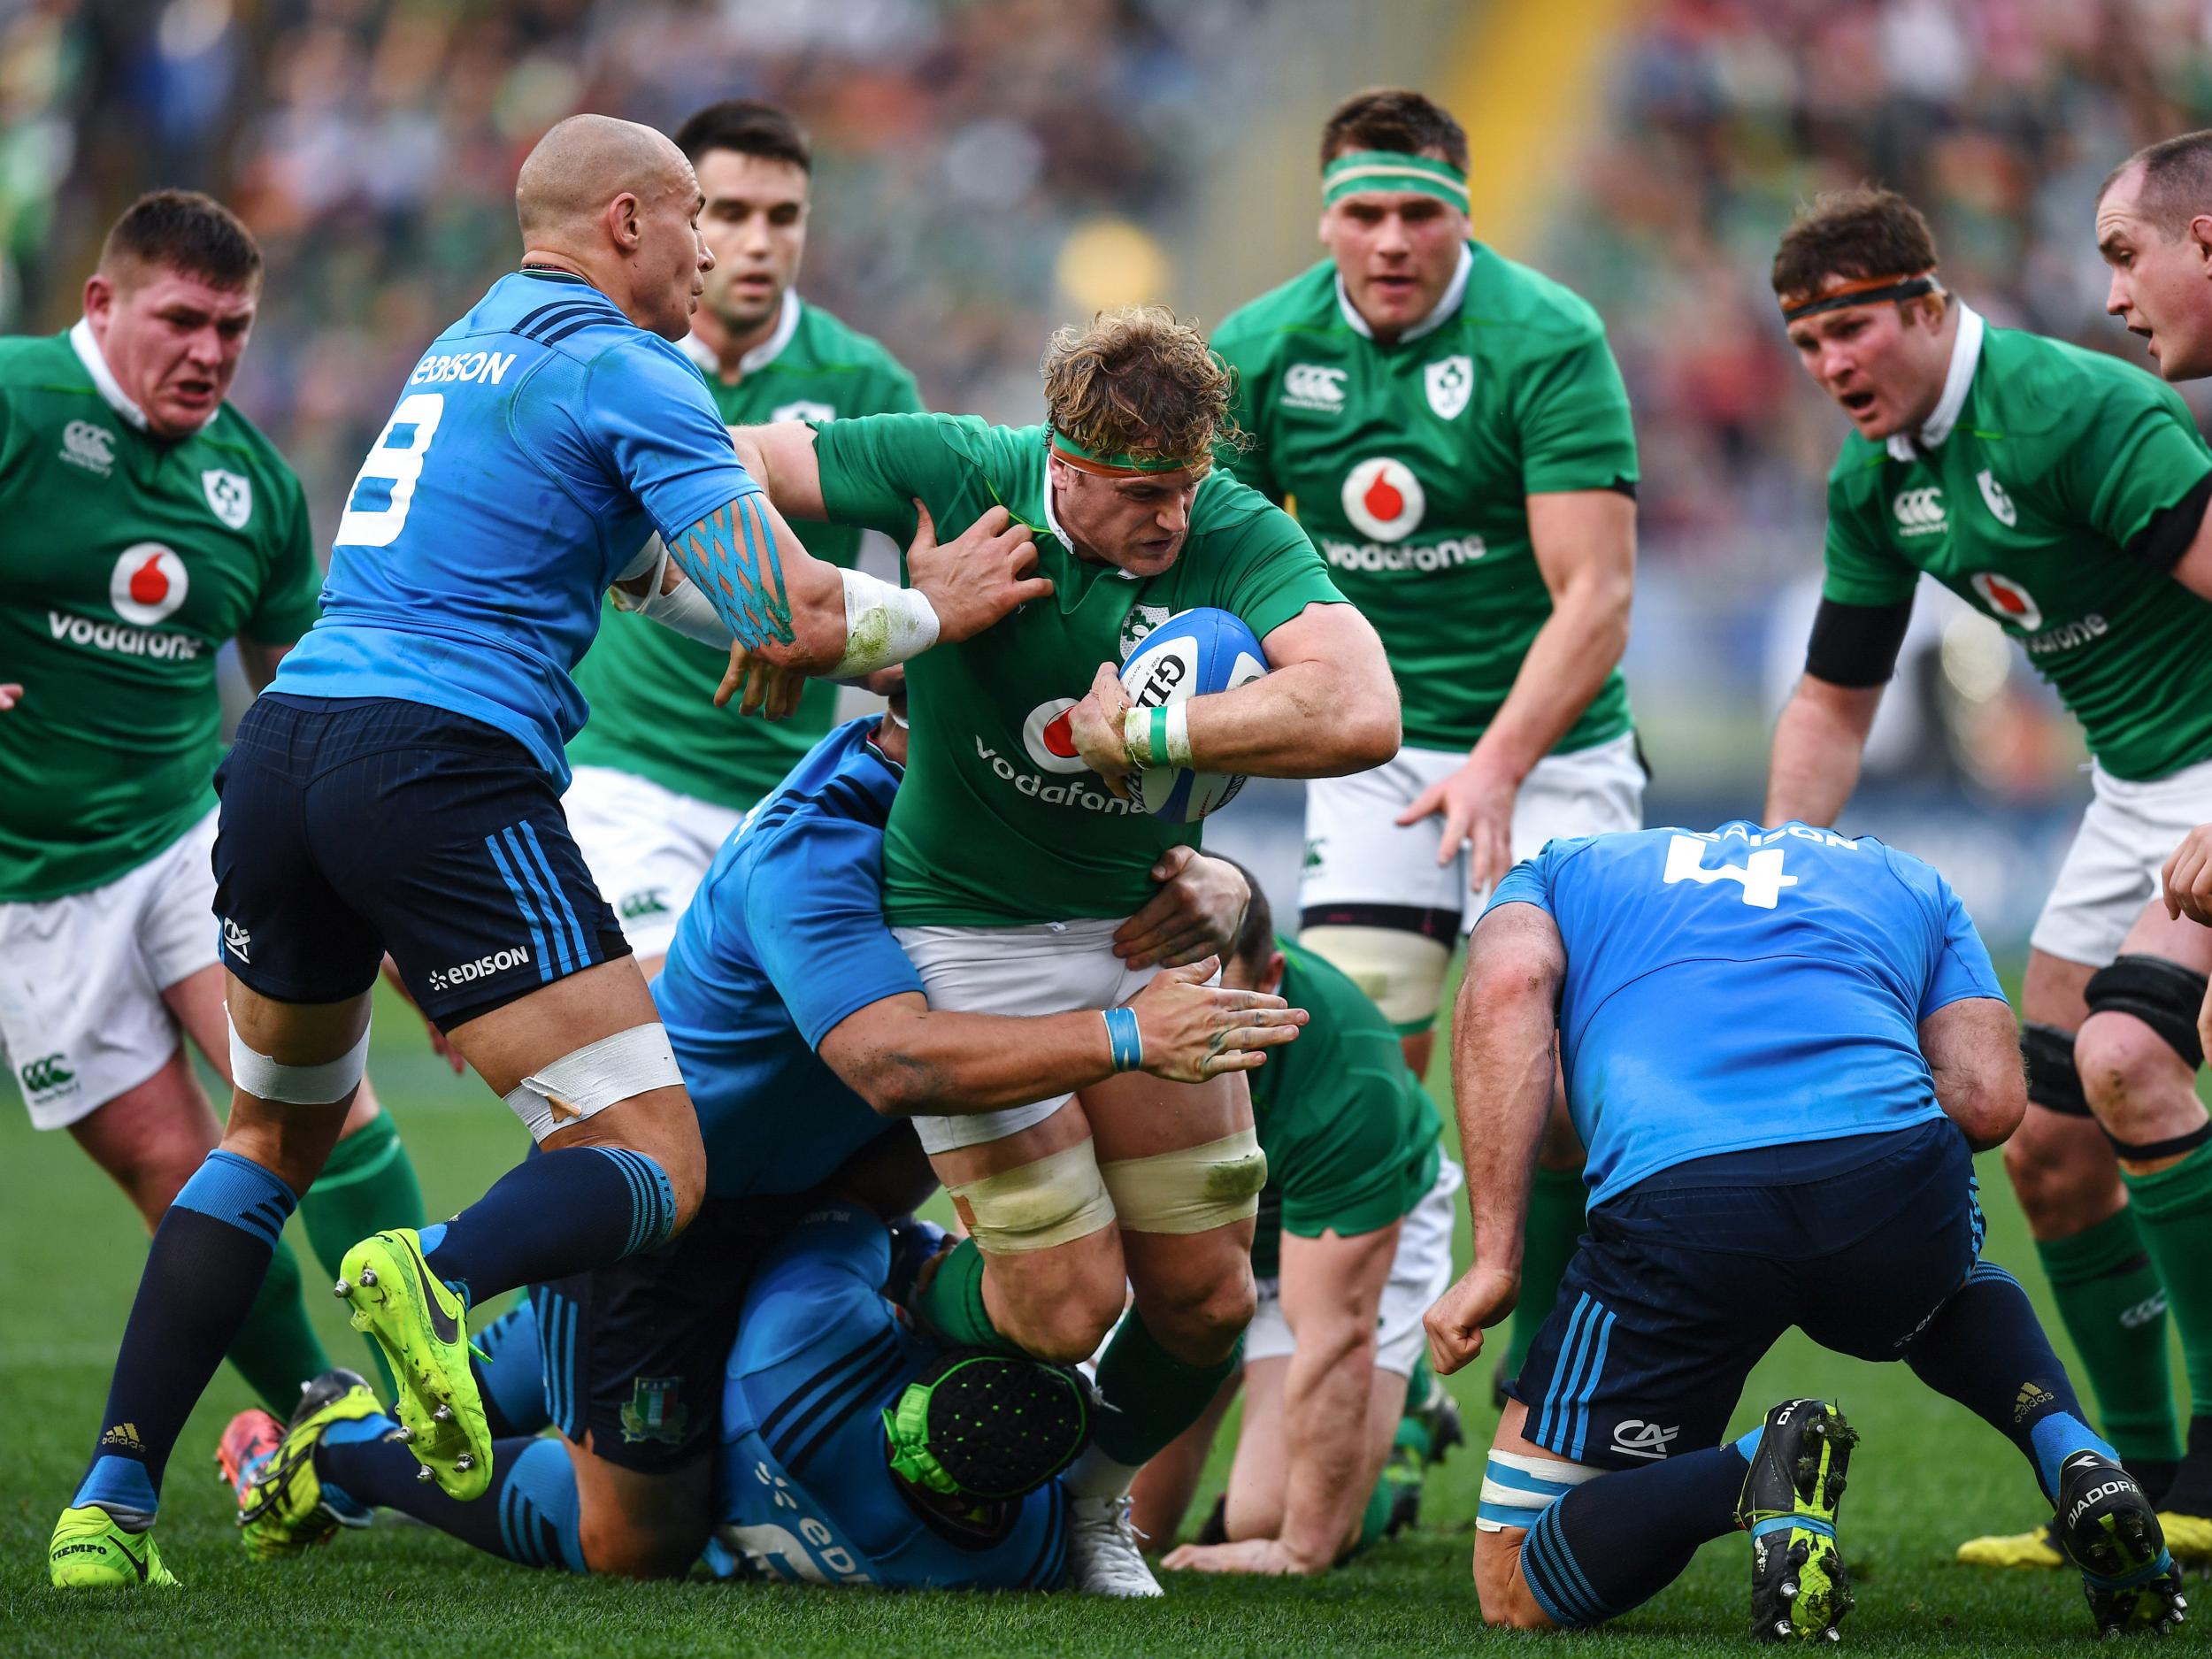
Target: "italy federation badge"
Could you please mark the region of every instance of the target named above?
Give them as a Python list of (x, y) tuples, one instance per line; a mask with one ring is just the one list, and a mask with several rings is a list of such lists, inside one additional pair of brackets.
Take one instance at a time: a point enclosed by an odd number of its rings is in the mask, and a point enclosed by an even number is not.
[(687, 1409), (678, 1400), (681, 1379), (639, 1377), (634, 1379), (633, 1399), (620, 1409), (619, 1419), (626, 1444), (651, 1440), (672, 1444), (681, 1441), (688, 1419)]

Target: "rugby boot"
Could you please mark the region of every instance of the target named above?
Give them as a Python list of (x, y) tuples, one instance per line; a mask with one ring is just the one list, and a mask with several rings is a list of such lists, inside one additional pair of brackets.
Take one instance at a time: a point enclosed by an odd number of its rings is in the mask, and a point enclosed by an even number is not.
[(1466, 1437), (1461, 1416), (1455, 1400), (1437, 1379), (1429, 1374), (1427, 1393), (1420, 1402), (1409, 1404), (1405, 1415), (1419, 1423), (1428, 1437), (1424, 1460), (1430, 1464), (1441, 1463), (1452, 1448), (1465, 1444)]
[(1854, 1605), (1836, 1533), (1836, 1516), (1844, 1490), (1850, 1451), (1859, 1439), (1833, 1404), (1810, 1397), (1785, 1401), (1768, 1412), (1761, 1440), (1747, 1471), (1737, 1512), (1738, 1524), (1752, 1534), (1753, 1557), (1751, 1634), (1755, 1640), (1838, 1640), (1838, 1625)]
[(242, 1410), (231, 1419), (219, 1440), (214, 1456), (217, 1479), (229, 1486), (234, 1494), (242, 1493), (247, 1482), (280, 1443), (286, 1426), (271, 1413), (258, 1407)]
[(340, 1528), (369, 1525), (373, 1514), (365, 1506), (320, 1485), (313, 1455), (326, 1432), (334, 1424), (383, 1417), (382, 1407), (363, 1377), (341, 1368), (312, 1379), (277, 1444), (244, 1466), (235, 1483), (242, 1542), (250, 1556), (266, 1560), (292, 1555), (330, 1540)]
[(2085, 1449), (2067, 1458), (2060, 1468), (2057, 1526), (2067, 1555), (2082, 1572), (2085, 1596), (2099, 1632), (2107, 1636), (2146, 1631), (2162, 1635), (2182, 1622), (2185, 1610), (2180, 1572), (2167, 1548), (2159, 1517), (2139, 1484), (2117, 1462)]
[(129, 1588), (138, 1586), (176, 1587), (180, 1581), (165, 1569), (149, 1532), (130, 1532), (104, 1508), (90, 1505), (64, 1509), (50, 1542), (50, 1578), (57, 1588)]
[(396, 1389), (396, 1409), (411, 1451), (442, 1490), (459, 1501), (472, 1500), (488, 1489), (493, 1471), (490, 1432), (471, 1363), (465, 1301), (427, 1268), (414, 1229), (391, 1229), (360, 1241), (345, 1253), (334, 1293), (350, 1304), (352, 1326), (372, 1336), (386, 1356)]
[(2190, 1566), (2212, 1565), (2212, 1519), (2200, 1515), (2161, 1509), (2158, 1517), (2168, 1548), (2177, 1562)]
[(1133, 1504), (1128, 1496), (1074, 1498), (1069, 1502), (1068, 1574), (1070, 1586), (1082, 1593), (1122, 1598), (1154, 1598), (1164, 1595), (1162, 1588), (1143, 1559), (1132, 1518)]
[(2059, 1539), (2055, 1517), (2036, 1530), (2016, 1534), (1986, 1535), (1966, 1540), (1958, 1547), (1955, 1558), (1962, 1564), (1988, 1568), (2058, 1569), (2070, 1564)]

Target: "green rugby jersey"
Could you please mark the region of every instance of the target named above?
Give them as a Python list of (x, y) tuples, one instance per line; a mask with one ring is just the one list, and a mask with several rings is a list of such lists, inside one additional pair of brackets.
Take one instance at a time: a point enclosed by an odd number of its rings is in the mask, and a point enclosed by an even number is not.
[(216, 654), (235, 634), (275, 646), (294, 642), (316, 618), (320, 580), (302, 486), (273, 444), (228, 404), (198, 434), (173, 442), (149, 435), (82, 322), (63, 334), (0, 341), (0, 678), (25, 685), (22, 703), (0, 716), (0, 902), (39, 901), (90, 889), (116, 879), (173, 842), (215, 804), (211, 779), (220, 753)]
[(1279, 939), (1287, 965), (1279, 994), (1312, 1016), (1294, 1043), (1268, 1051), (1266, 1064), (1248, 1074), (1256, 1130), (1268, 1165), (1252, 1249), (1253, 1271), (1263, 1279), (1279, 1272), (1279, 1240), (1284, 1231), (1309, 1239), (1331, 1230), (1344, 1237), (1376, 1232), (1409, 1214), (1434, 1185), (1441, 1156), (1438, 1110), (1405, 1063), (1395, 1029), (1349, 978), (1325, 960)]
[(1849, 434), (1829, 480), (1824, 596), (1846, 604), (1889, 605), (1909, 601), (1924, 570), (2001, 625), (2083, 725), (2090, 749), (2105, 769), (2123, 780), (2153, 780), (2212, 757), (2212, 606), (2126, 549), (2156, 513), (2179, 502), (2212, 467), (2212, 456), (2181, 397), (2154, 376), (2118, 359), (2022, 331), (1989, 326), (1964, 305), (1943, 398), (1920, 434), (1877, 443)]
[(1169, 571), (1141, 580), (1077, 558), (1058, 532), (1048, 495), (1045, 427), (992, 427), (973, 416), (888, 415), (830, 422), (818, 428), (817, 453), (827, 516), (910, 541), (917, 498), (926, 505), (941, 536), (954, 537), (995, 504), (1035, 529), (1039, 571), (1056, 589), (968, 641), (935, 647), (909, 664), (912, 724), (908, 765), (889, 819), (884, 851), (885, 910), (894, 924), (994, 926), (1131, 915), (1153, 895), (1148, 871), (1170, 844), (1198, 844), (1201, 828), (1147, 816), (1111, 795), (1073, 750), (1062, 716), (1087, 693), (1100, 664), (1124, 661), (1151, 628), (1188, 607), (1216, 606), (1236, 613), (1262, 638), (1312, 603), (1343, 603), (1310, 544), (1286, 515), (1224, 472), (1214, 472), (1197, 488), (1187, 543)]
[[(1233, 465), (1245, 481), (1294, 509), (1348, 597), (1372, 621), (1386, 647), (1402, 697), (1405, 742), (1432, 749), (1471, 749), (1504, 702), (1532, 640), (1554, 609), (1530, 541), (1526, 495), (1632, 486), (1638, 477), (1636, 442), (1625, 390), (1595, 311), (1577, 296), (1538, 273), (1472, 242), (1435, 314), (1391, 345), (1379, 343), (1345, 296), (1328, 260), (1228, 317), (1211, 337), (1215, 349), (1237, 372), (1236, 416), (1255, 442)], [(1572, 752), (1617, 737), (1631, 725), (1627, 690), (1617, 669), (1555, 748)]]
[[(572, 677), (590, 706), (588, 721), (565, 750), (572, 766), (604, 766), (641, 776), (678, 794), (744, 810), (762, 798), (834, 724), (837, 687), (826, 681), (810, 681), (792, 717), (774, 724), (712, 706), (711, 698), (726, 665), (728, 654), (616, 609), (604, 605), (600, 634)], [(882, 345), (788, 291), (777, 334), (743, 357), (737, 383), (723, 382), (711, 354), (689, 342), (725, 423), (737, 426), (793, 419), (827, 420), (875, 413), (918, 411), (922, 406), (913, 377)], [(856, 563), (861, 531), (848, 526), (809, 525), (800, 534), (810, 554), (849, 569)]]

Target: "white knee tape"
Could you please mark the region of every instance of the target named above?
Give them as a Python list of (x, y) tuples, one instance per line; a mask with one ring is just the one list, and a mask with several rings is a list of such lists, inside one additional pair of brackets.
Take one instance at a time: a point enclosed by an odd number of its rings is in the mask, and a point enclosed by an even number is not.
[(1373, 1000), (1386, 1018), (1402, 1030), (1432, 1020), (1437, 1012), (1452, 949), (1448, 944), (1412, 932), (1365, 926), (1325, 925), (1303, 928), (1298, 942), (1340, 970)]
[(1477, 1526), (1479, 1531), (1494, 1532), (1533, 1526), (1545, 1509), (1573, 1488), (1608, 1471), (1598, 1468), (1555, 1459), (1492, 1451), (1480, 1489)]
[(246, 1046), (226, 1010), (232, 1079), (235, 1087), (261, 1099), (287, 1104), (326, 1105), (343, 1101), (359, 1084), (365, 1072), (370, 1033), (365, 1026), (358, 1041), (339, 1058), (316, 1065), (286, 1065)]
[(539, 1141), (568, 1125), (586, 1119), (611, 1105), (654, 1089), (682, 1084), (663, 1024), (657, 1022), (627, 1029), (572, 1051), (527, 1076), (503, 1098)]
[(1247, 1128), (1212, 1142), (1144, 1157), (1109, 1162), (1100, 1171), (1124, 1228), (1167, 1234), (1195, 1233), (1254, 1217), (1267, 1173), (1267, 1160), (1252, 1129)]
[(1116, 1208), (1103, 1184), (1091, 1140), (1087, 1140), (1025, 1165), (948, 1187), (948, 1195), (976, 1244), (987, 1254), (1001, 1255), (1048, 1248), (1101, 1231), (1116, 1219)]

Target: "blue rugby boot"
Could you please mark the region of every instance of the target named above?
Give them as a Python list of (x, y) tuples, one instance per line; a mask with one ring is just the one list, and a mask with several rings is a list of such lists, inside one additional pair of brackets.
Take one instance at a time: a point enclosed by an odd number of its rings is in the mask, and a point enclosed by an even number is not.
[(1811, 1397), (1786, 1401), (1770, 1410), (1740, 1499), (1736, 1520), (1752, 1535), (1753, 1559), (1751, 1636), (1756, 1640), (1839, 1640), (1838, 1625), (1854, 1605), (1836, 1532), (1836, 1516), (1844, 1490), (1850, 1452), (1859, 1438), (1834, 1405)]

